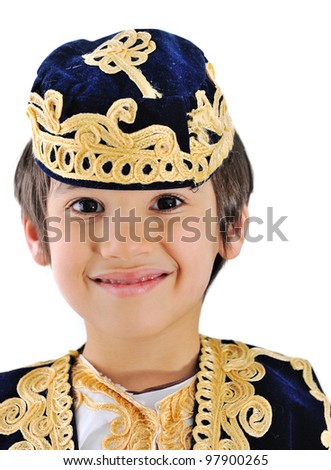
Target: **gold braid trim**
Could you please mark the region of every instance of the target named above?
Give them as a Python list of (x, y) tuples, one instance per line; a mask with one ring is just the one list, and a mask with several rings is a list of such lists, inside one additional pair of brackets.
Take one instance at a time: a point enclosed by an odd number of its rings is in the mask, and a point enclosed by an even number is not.
[(261, 437), (269, 430), (272, 420), (272, 410), (268, 401), (263, 397), (256, 395), (252, 383), (261, 380), (265, 374), (265, 370), (263, 366), (255, 361), (256, 357), (263, 355), (282, 361), (289, 362), (294, 370), (302, 370), (303, 378), (312, 396), (323, 403), (326, 428), (321, 435), (321, 441), (324, 447), (331, 449), (331, 427), (330, 402), (320, 389), (314, 380), (311, 366), (309, 362), (303, 359), (293, 358), (261, 348), (250, 348), (242, 343), (224, 344), (219, 340), (201, 336), (201, 359), (196, 398), (198, 405), (198, 410), (196, 418), (196, 426), (193, 430), (193, 436), (196, 443), (193, 449), (200, 450), (242, 450), (249, 449), (249, 443), (244, 433), (254, 437)]
[(158, 448), (161, 450), (187, 450), (191, 449), (192, 425), (187, 425), (185, 422), (193, 416), (194, 408), (196, 385), (196, 381), (192, 381), (189, 385), (185, 387), (178, 392), (166, 398), (159, 403), (158, 414), (160, 420), (161, 430), (158, 440)]
[[(76, 409), (83, 404), (91, 410), (105, 410), (119, 415), (109, 423), (109, 434), (102, 440), (102, 448), (106, 450), (142, 450), (157, 449), (163, 450), (190, 449), (192, 426), (186, 425), (186, 420), (193, 416), (195, 383), (193, 382), (177, 392), (160, 401), (157, 412), (141, 404), (133, 398), (123, 389), (93, 370), (78, 358), (72, 370), (72, 374)], [(92, 392), (101, 393), (113, 399), (114, 403), (95, 402), (84, 393), (84, 389)]]
[(269, 429), (272, 419), (272, 410), (268, 401), (264, 398), (255, 394), (255, 390), (251, 382), (258, 381), (264, 377), (265, 373), (264, 367), (255, 361), (250, 349), (247, 345), (238, 342), (234, 344), (222, 344), (220, 340), (201, 336), (201, 355), (196, 397), (198, 405), (198, 412), (196, 418), (196, 426), (193, 430), (193, 436), (195, 440), (194, 450), (244, 450), (249, 449), (249, 443), (244, 433), (256, 437), (262, 437)]
[[(72, 373), (75, 401), (75, 407), (78, 408), (83, 402), (89, 409), (111, 411), (119, 415), (109, 424), (109, 435), (105, 436), (102, 443), (102, 448), (110, 450), (143, 450), (150, 449), (156, 430), (156, 424), (153, 418), (153, 411), (149, 409), (143, 410), (143, 406), (136, 404), (133, 399), (123, 391), (108, 380), (98, 374), (81, 361), (79, 359), (74, 366)], [(82, 387), (90, 391), (101, 393), (114, 399), (115, 404), (103, 403), (98, 402), (96, 403), (79, 390)]]
[(86, 64), (99, 67), (104, 72), (108, 74), (115, 74), (122, 71), (126, 73), (131, 80), (135, 83), (142, 93), (142, 96), (146, 98), (160, 98), (162, 94), (154, 90), (137, 66), (142, 64), (148, 60), (148, 55), (157, 49), (155, 42), (151, 40), (151, 35), (146, 32), (137, 32), (134, 30), (130, 30), (119, 33), (110, 40), (103, 43), (91, 53), (83, 56)]
[(303, 378), (309, 389), (310, 394), (317, 400), (322, 402), (324, 407), (324, 416), (326, 425), (326, 429), (321, 433), (321, 441), (324, 447), (331, 450), (331, 410), (330, 403), (328, 399), (318, 386), (314, 380), (311, 364), (306, 360), (298, 358), (293, 358), (277, 353), (276, 353), (259, 348), (253, 348), (252, 353), (255, 357), (259, 355), (266, 355), (282, 361), (290, 362), (293, 369), (298, 371), (302, 371)]
[(25, 440), (16, 443), (8, 450), (70, 450), (74, 448), (74, 444), (72, 440), (73, 430), (71, 424), (72, 418), (70, 388), (69, 380), (70, 354), (54, 362), (51, 366), (37, 368), (31, 371), (21, 378), (17, 387), (19, 397), (9, 399), (0, 404), (0, 433), (7, 435), (20, 431)]
[[(124, 133), (119, 126), (119, 122), (130, 124), (135, 122), (138, 106), (132, 98), (116, 100), (110, 107), (106, 115), (87, 113), (80, 113), (61, 122), (63, 103), (63, 95), (55, 90), (48, 90), (43, 98), (35, 92), (31, 94), (27, 113), (32, 123), (33, 147), (35, 157), (54, 174), (67, 179), (128, 185), (137, 183), (144, 184), (192, 180), (194, 184), (202, 183), (217, 169), (228, 155), (233, 145), (234, 128), (231, 121), (224, 98), (218, 87), (212, 104), (209, 102), (204, 91), (196, 92), (197, 108), (188, 114), (188, 127), (190, 135), (190, 154), (181, 151), (174, 131), (167, 126), (153, 125), (132, 133)], [(210, 142), (210, 134), (219, 136), (215, 144)]]
[[(155, 412), (141, 405), (110, 381), (94, 373), (84, 364), (78, 360), (72, 368), (73, 382), (75, 386), (75, 405), (77, 409), (82, 403), (92, 409), (107, 409), (120, 415), (110, 423), (110, 435), (106, 436), (103, 443), (104, 449), (146, 449), (155, 448), (155, 437), (160, 423), (159, 449), (189, 449), (192, 433), (195, 441), (194, 450), (242, 450), (249, 449), (249, 443), (244, 433), (256, 437), (262, 437), (269, 429), (272, 419), (272, 410), (267, 400), (255, 394), (252, 383), (261, 380), (265, 374), (265, 368), (254, 360), (258, 355), (265, 355), (283, 361), (289, 362), (294, 370), (302, 370), (303, 378), (309, 389), (312, 396), (323, 403), (326, 428), (321, 435), (321, 442), (327, 448), (331, 449), (331, 428), (330, 403), (314, 380), (311, 365), (305, 360), (289, 357), (260, 348), (250, 348), (242, 343), (224, 344), (219, 340), (201, 336), (200, 371), (197, 378), (197, 385), (193, 382), (183, 389), (159, 402), (158, 417)], [(74, 449), (73, 436), (71, 402), (69, 379), (70, 355), (66, 355), (50, 365), (34, 369), (21, 378), (17, 386), (18, 397), (8, 399), (0, 404), (0, 434), (7, 435), (20, 431), (25, 440), (15, 443), (10, 449), (29, 450)], [(89, 391), (101, 392), (113, 397), (116, 405), (95, 403), (76, 387), (86, 387)], [(195, 397), (198, 407), (195, 427), (187, 426), (185, 421), (193, 416), (193, 408), (195, 387), (197, 387)], [(79, 354), (72, 351), (71, 356), (75, 357)]]

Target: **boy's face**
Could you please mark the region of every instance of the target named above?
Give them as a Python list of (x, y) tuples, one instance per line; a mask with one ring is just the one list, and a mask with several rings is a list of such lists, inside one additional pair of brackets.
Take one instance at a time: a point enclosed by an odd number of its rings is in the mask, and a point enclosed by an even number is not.
[(187, 328), (197, 328), (203, 296), (209, 281), (215, 257), (220, 250), (220, 235), (218, 230), (216, 204), (212, 183), (208, 181), (196, 190), (186, 188), (166, 190), (126, 191), (90, 189), (71, 186), (56, 182), (52, 184), (47, 206), (49, 247), (52, 270), (60, 290), (73, 309), (84, 318), (89, 333), (107, 332), (118, 338), (136, 338), (159, 334), (177, 327), (187, 332)]

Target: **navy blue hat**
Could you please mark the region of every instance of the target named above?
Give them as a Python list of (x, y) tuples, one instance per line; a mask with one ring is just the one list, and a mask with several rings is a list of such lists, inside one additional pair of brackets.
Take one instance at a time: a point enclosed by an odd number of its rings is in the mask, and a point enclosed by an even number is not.
[(188, 40), (160, 30), (128, 30), (94, 41), (80, 40), (64, 44), (49, 55), (41, 65), (33, 86), (28, 107), (28, 114), (32, 123), (34, 155), (39, 166), (51, 177), (69, 184), (82, 186), (115, 189), (147, 189), (188, 186), (195, 186), (206, 181), (228, 155), (233, 145), (234, 129), (222, 94), (215, 81), (213, 69), (201, 50)]

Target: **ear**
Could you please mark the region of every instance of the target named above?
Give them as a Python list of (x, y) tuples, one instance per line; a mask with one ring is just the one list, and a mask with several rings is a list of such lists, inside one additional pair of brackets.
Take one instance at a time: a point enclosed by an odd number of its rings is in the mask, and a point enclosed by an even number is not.
[(41, 241), (37, 230), (34, 224), (25, 217), (23, 217), (23, 223), (24, 231), (27, 242), (29, 248), (33, 258), (36, 263), (42, 266), (45, 266), (49, 263), (45, 259)]
[(249, 217), (248, 207), (245, 205), (243, 208), (240, 220), (234, 225), (236, 226), (230, 225), (228, 231), (226, 235), (226, 241), (222, 240), (220, 244), (219, 253), (223, 259), (227, 259), (227, 260), (236, 258), (240, 254), (245, 238), (245, 234), (246, 222)]

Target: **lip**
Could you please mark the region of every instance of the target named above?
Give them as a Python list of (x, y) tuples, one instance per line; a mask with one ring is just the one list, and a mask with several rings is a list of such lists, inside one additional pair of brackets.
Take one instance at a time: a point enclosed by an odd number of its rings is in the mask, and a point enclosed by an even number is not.
[(168, 271), (156, 270), (138, 270), (140, 271), (116, 272), (101, 274), (90, 278), (97, 286), (118, 297), (125, 297), (136, 296), (145, 294), (164, 281), (170, 274)]

